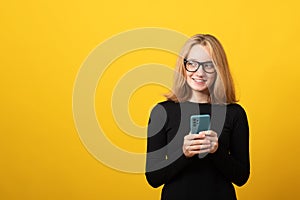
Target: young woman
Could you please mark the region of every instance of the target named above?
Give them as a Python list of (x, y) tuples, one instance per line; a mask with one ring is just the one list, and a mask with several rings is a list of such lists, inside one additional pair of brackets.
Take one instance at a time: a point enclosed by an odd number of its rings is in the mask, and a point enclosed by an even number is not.
[[(237, 199), (233, 185), (242, 186), (247, 182), (250, 172), (249, 149), (249, 131), (247, 117), (243, 108), (237, 104), (234, 87), (227, 60), (223, 47), (214, 36), (206, 34), (197, 34), (189, 39), (183, 47), (177, 61), (173, 90), (167, 97), (166, 101), (159, 103), (152, 109), (148, 127), (146, 172), (147, 181), (153, 187), (164, 185), (160, 199), (181, 200), (226, 200)], [(206, 131), (202, 131), (197, 134), (190, 134), (191, 115), (208, 114), (211, 120), (210, 129)]]

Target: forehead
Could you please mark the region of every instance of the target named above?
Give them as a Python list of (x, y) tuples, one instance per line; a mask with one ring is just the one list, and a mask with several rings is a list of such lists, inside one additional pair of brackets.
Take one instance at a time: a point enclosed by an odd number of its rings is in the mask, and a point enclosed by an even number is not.
[(199, 44), (194, 45), (192, 48), (191, 48), (189, 53), (187, 57), (187, 59), (191, 59), (199, 61), (204, 61), (211, 60), (211, 57), (208, 52), (209, 52), (207, 47), (203, 46)]

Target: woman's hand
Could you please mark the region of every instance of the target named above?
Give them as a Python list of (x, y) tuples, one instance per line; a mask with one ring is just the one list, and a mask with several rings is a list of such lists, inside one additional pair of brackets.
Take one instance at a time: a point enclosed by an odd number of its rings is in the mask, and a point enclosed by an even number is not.
[(216, 152), (216, 151), (218, 148), (218, 138), (217, 133), (211, 130), (207, 130), (209, 131), (204, 131), (205, 134), (205, 138), (209, 140), (210, 140), (211, 144), (210, 151), (208, 152), (212, 153)]
[(184, 141), (182, 149), (183, 149), (183, 152), (186, 157), (191, 157), (197, 154), (210, 152), (211, 145), (211, 141), (208, 139), (206, 139), (205, 132), (201, 132), (198, 134), (189, 134), (184, 137)]
[(210, 152), (208, 153), (214, 153), (218, 148), (218, 140), (217, 133), (211, 130), (207, 130), (209, 131), (203, 131), (198, 134), (189, 134), (184, 137), (184, 141), (182, 149), (183, 149), (183, 152), (186, 157), (191, 157), (197, 154)]

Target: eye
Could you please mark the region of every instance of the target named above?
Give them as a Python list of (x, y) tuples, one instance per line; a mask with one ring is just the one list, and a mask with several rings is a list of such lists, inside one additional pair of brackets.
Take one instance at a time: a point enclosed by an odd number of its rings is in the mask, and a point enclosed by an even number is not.
[(197, 67), (198, 65), (199, 64), (193, 61), (188, 61), (187, 64), (188, 65), (192, 67)]
[(214, 66), (212, 62), (208, 62), (203, 64), (205, 68), (210, 69), (214, 68)]
[(205, 72), (210, 73), (214, 73), (215, 72), (215, 68), (213, 62), (206, 62), (204, 63), (203, 64), (203, 68)]

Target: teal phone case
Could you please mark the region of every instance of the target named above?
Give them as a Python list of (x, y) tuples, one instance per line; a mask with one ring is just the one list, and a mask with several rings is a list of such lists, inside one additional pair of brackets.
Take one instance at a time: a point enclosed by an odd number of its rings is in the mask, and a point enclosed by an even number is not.
[(206, 114), (204, 115), (192, 115), (190, 118), (190, 130), (192, 134), (197, 134), (202, 131), (206, 131), (210, 129), (210, 115)]

